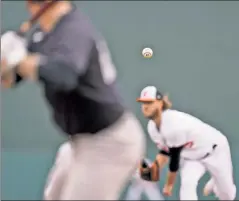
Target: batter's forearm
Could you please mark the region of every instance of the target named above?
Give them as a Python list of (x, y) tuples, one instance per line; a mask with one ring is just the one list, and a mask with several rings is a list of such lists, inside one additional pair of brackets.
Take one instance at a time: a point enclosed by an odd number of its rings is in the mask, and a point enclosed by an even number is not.
[[(78, 82), (78, 74), (76, 68), (72, 63), (64, 58), (58, 57), (60, 58), (48, 58), (47, 56), (43, 56), (38, 54), (29, 54), (27, 58), (20, 64), (19, 72), (20, 74), (24, 74), (23, 69), (30, 69), (32, 72), (29, 77), (29, 78), (34, 80), (39, 79), (44, 82), (51, 85), (56, 90), (66, 91), (70, 91), (76, 89)], [(21, 66), (27, 66), (27, 68), (21, 68)]]
[[(22, 77), (15, 72), (15, 70), (12, 70), (8, 72), (8, 70), (5, 60), (1, 60), (2, 75), (1, 79), (1, 83), (4, 88), (10, 88), (14, 86), (22, 80)], [(6, 72), (6, 73), (4, 72), (5, 70)], [(4, 77), (3, 75), (4, 73)]]
[(10, 87), (14, 86), (15, 82), (15, 74), (14, 76), (13, 72), (9, 72), (9, 74), (4, 76), (4, 77), (1, 78), (1, 83), (4, 89), (5, 88), (12, 88)]

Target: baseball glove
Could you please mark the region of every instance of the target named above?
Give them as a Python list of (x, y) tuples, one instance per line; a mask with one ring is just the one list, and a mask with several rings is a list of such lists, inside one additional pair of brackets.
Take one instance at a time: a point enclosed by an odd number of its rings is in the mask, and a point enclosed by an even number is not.
[(159, 179), (160, 171), (158, 162), (156, 161), (153, 162), (152, 165), (147, 164), (147, 163), (144, 159), (141, 163), (140, 172), (140, 176), (143, 180), (150, 181), (159, 181)]

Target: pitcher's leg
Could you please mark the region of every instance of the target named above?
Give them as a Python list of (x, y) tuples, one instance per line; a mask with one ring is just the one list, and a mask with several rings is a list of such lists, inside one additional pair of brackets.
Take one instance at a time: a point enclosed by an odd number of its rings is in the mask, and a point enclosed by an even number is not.
[(218, 195), (217, 195), (220, 200), (234, 200), (236, 196), (236, 187), (234, 183), (233, 176), (233, 169), (232, 165), (230, 149), (229, 145), (227, 141), (223, 143), (218, 145), (218, 146), (212, 154), (212, 155), (203, 161), (206, 167), (210, 173), (215, 183)]
[(187, 161), (185, 160), (181, 167), (180, 175), (181, 177), (180, 196), (180, 200), (198, 200), (197, 189), (198, 183), (201, 178), (204, 174), (206, 170), (205, 168), (200, 162), (196, 161)]

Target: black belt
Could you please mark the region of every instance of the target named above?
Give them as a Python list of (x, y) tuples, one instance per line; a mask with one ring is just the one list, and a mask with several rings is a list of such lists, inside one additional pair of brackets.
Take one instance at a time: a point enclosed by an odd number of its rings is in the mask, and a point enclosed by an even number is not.
[(201, 160), (205, 159), (211, 155), (216, 148), (217, 146), (217, 144), (214, 144), (212, 147), (212, 151), (207, 153), (208, 154), (205, 154), (202, 158), (198, 159)]

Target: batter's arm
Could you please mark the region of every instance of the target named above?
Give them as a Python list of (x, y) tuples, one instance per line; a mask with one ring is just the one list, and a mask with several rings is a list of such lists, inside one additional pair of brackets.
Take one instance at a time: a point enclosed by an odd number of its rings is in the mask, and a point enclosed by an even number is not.
[(72, 36), (69, 36), (70, 32), (69, 30), (66, 37), (66, 33), (62, 33), (61, 42), (57, 43), (51, 48), (55, 50), (54, 51), (51, 56), (39, 54), (41, 53), (30, 54), (22, 61), (17, 69), (19, 74), (24, 77), (34, 80), (38, 79), (44, 83), (52, 85), (55, 90), (62, 91), (70, 91), (74, 90), (78, 87), (79, 79), (87, 70), (90, 61), (91, 53), (95, 46), (93, 39), (84, 32), (78, 31), (77, 33), (72, 30)]
[[(22, 80), (21, 76), (16, 73), (17, 72), (11, 71), (5, 76), (3, 78), (2, 76), (1, 83), (4, 89), (5, 88), (10, 88), (14, 86)], [(3, 72), (6, 68), (7, 69), (6, 61), (4, 60), (5, 59), (1, 60), (1, 66)]]

